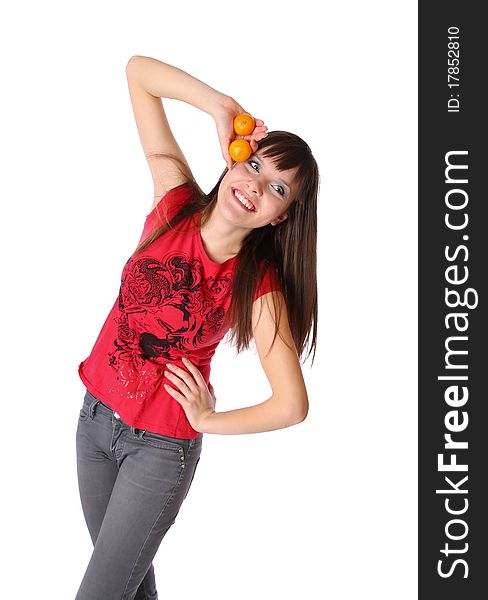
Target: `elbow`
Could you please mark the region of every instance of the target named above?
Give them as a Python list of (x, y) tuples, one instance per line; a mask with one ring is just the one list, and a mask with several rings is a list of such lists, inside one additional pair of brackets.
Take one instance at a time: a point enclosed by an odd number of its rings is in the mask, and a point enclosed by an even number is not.
[(308, 397), (306, 390), (299, 390), (295, 389), (285, 394), (280, 394), (277, 392), (269, 399), (274, 414), (272, 418), (277, 420), (280, 424), (280, 427), (288, 427), (303, 422), (306, 418), (308, 414), (308, 410), (309, 406)]
[(126, 69), (125, 67), (126, 73), (127, 73), (130, 67), (134, 62), (136, 58), (136, 55), (135, 55), (130, 58), (129, 59), (126, 65)]
[(302, 422), (307, 418), (309, 406), (308, 399), (309, 398), (305, 397), (302, 402), (297, 405), (292, 413), (291, 420), (292, 425), (298, 424)]
[(134, 66), (140, 59), (145, 57), (138, 55), (133, 55), (128, 61), (125, 69), (126, 75), (129, 75), (134, 68)]
[(303, 422), (307, 417), (308, 413), (308, 405), (307, 408), (302, 411), (299, 415), (295, 423), (296, 424)]

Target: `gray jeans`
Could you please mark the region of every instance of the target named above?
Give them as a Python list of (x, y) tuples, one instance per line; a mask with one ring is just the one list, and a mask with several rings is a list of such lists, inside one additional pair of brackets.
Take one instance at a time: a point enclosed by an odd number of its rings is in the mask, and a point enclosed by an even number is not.
[(94, 548), (75, 600), (157, 600), (156, 582), (152, 561), (165, 534), (174, 522), (191, 485), (201, 455), (203, 434), (191, 440), (152, 433), (129, 426), (109, 407), (92, 395), (87, 390), (79, 416), (76, 437), (77, 472), (82, 508)]

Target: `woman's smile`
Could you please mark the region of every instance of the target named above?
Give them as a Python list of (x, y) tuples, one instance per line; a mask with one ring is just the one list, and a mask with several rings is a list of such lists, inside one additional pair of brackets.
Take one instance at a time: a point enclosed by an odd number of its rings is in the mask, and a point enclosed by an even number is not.
[(233, 197), (244, 209), (249, 211), (255, 213), (256, 209), (253, 203), (248, 200), (245, 195), (235, 188), (231, 188)]

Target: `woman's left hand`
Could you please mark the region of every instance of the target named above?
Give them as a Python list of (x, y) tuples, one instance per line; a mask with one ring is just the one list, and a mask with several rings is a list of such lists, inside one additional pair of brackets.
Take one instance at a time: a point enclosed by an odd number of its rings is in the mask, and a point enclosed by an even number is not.
[(187, 366), (188, 372), (174, 364), (166, 363), (168, 370), (163, 373), (180, 391), (175, 390), (171, 385), (164, 384), (164, 387), (169, 394), (178, 401), (184, 410), (191, 427), (197, 431), (201, 432), (205, 419), (215, 412), (215, 397), (210, 393), (203, 376), (198, 368), (188, 358), (182, 357), (183, 363)]
[(233, 125), (234, 119), (239, 113), (247, 113), (247, 111), (231, 97), (226, 97), (225, 102), (214, 110), (213, 115), (215, 122), (222, 154), (228, 166), (229, 170), (233, 167), (233, 160), (229, 154), (229, 147), (232, 141), (236, 139), (243, 139), (249, 142), (253, 153), (257, 151), (259, 141), (268, 135), (267, 130), (268, 128), (261, 119), (255, 119), (255, 126), (251, 134), (246, 136), (236, 135)]

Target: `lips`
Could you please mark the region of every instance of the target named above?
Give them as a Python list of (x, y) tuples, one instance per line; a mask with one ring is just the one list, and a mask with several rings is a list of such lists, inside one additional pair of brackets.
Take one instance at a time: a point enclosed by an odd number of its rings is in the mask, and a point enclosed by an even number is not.
[[(256, 208), (254, 204), (250, 201), (248, 197), (239, 190), (235, 188), (231, 188), (234, 196), (237, 202), (238, 202), (247, 210), (251, 212), (257, 211), (256, 210)], [(249, 209), (244, 205), (242, 203), (237, 197), (235, 194), (236, 191), (246, 199), (246, 201), (254, 208)]]

